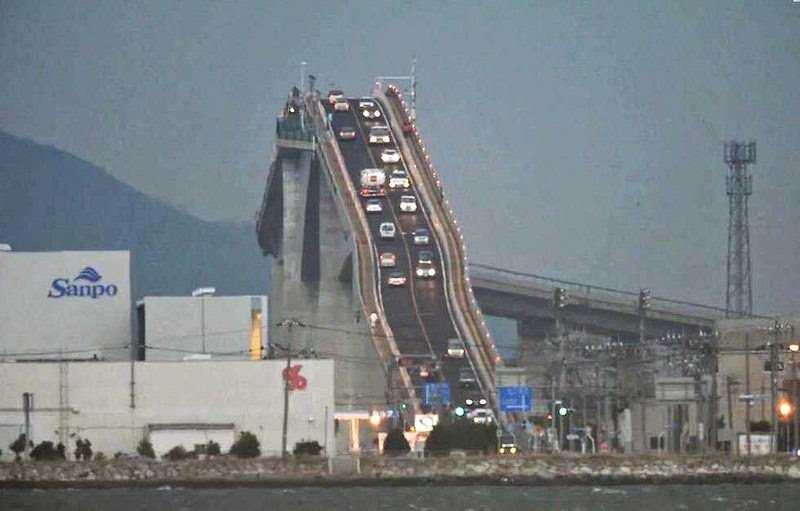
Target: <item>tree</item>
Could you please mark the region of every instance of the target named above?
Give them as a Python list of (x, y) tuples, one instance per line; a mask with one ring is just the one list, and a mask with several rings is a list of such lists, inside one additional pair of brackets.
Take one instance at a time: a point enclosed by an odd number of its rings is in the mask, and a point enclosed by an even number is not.
[(426, 455), (434, 456), (436, 457), (449, 455), (451, 448), (451, 436), (444, 425), (436, 425), (432, 430), (425, 443), (425, 449)]
[(76, 442), (76, 448), (74, 452), (75, 458), (77, 460), (82, 460), (88, 461), (92, 459), (92, 453), (91, 444), (90, 440), (86, 439), (87, 440), (78, 439)]
[(14, 442), (9, 445), (10, 450), (15, 453), (15, 461), (20, 461), (21, 459), (20, 453), (24, 452), (27, 441), (25, 434), (20, 434)]
[(400, 429), (393, 429), (387, 435), (384, 445), (384, 452), (391, 455), (404, 455), (410, 451), (410, 446), (402, 430)]
[(37, 461), (48, 461), (60, 459), (59, 453), (52, 441), (43, 441), (31, 450), (30, 457)]
[(58, 454), (59, 459), (66, 459), (66, 455), (65, 454), (66, 448), (64, 444), (60, 442), (59, 442), (56, 447)]
[(210, 440), (206, 446), (205, 452), (207, 456), (217, 456), (221, 454), (221, 450), (220, 446), (216, 441)]
[(161, 457), (170, 461), (178, 461), (186, 459), (190, 456), (189, 455), (184, 447), (179, 444), (171, 449), (165, 454)]
[(260, 445), (258, 439), (251, 432), (243, 431), (231, 447), (230, 454), (234, 455), (240, 458), (252, 458), (260, 456)]
[(137, 453), (144, 457), (152, 458), (156, 457), (152, 444), (146, 439), (142, 439), (139, 443), (137, 447)]

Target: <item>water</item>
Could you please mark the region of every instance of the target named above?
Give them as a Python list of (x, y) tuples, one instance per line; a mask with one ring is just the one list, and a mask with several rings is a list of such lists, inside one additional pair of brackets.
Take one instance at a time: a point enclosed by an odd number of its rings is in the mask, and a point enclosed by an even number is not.
[(638, 485), (593, 487), (589, 486), (442, 486), (386, 487), (299, 488), (287, 489), (227, 488), (202, 489), (164, 487), (160, 488), (96, 489), (0, 490), (0, 510), (5, 511), (106, 511), (200, 511), (223, 510), (227, 511), (282, 510), (368, 510), (417, 511), (445, 509), (449, 511), (507, 510), (576, 511), (631, 510), (642, 511), (681, 510), (722, 511), (749, 510), (800, 510), (800, 483), (780, 483), (774, 484), (660, 485), (656, 486)]

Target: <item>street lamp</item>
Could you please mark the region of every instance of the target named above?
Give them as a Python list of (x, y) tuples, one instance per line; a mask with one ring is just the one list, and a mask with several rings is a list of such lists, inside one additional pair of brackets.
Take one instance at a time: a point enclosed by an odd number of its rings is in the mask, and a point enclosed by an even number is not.
[[(792, 375), (792, 402), (796, 407), (798, 399), (797, 386), (797, 381), (796, 354), (800, 349), (800, 344), (796, 341), (792, 341), (788, 348), (791, 353)], [(798, 419), (798, 413), (793, 413), (792, 420), (793, 442), (792, 443), (795, 453), (798, 451), (798, 447), (800, 447), (800, 422)]]

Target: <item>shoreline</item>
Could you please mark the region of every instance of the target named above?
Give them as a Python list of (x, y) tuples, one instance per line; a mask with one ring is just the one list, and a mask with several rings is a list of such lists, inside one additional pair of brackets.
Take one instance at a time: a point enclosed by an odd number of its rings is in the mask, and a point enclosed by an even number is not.
[(145, 459), (78, 462), (73, 461), (0, 463), (0, 489), (125, 488), (296, 488), (454, 486), (579, 486), (752, 484), (800, 482), (800, 459), (783, 456), (750, 458), (698, 457), (628, 457), (606, 456), (524, 456), (508, 457), (486, 456), (418, 459), (398, 457), (354, 457), (279, 460), (274, 458), (197, 460), (174, 462)]

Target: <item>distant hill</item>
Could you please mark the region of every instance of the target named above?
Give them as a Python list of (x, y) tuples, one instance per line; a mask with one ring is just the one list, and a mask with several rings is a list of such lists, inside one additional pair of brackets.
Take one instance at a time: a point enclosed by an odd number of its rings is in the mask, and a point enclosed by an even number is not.
[(149, 197), (112, 177), (107, 171), (66, 152), (0, 131), (0, 243), (9, 243), (14, 250), (29, 251), (65, 250), (131, 250), (132, 296), (138, 299), (145, 295), (187, 295), (197, 286), (214, 286), (219, 294), (264, 294), (268, 288), (268, 261), (260, 252), (252, 225), (202, 221), (163, 202)]

